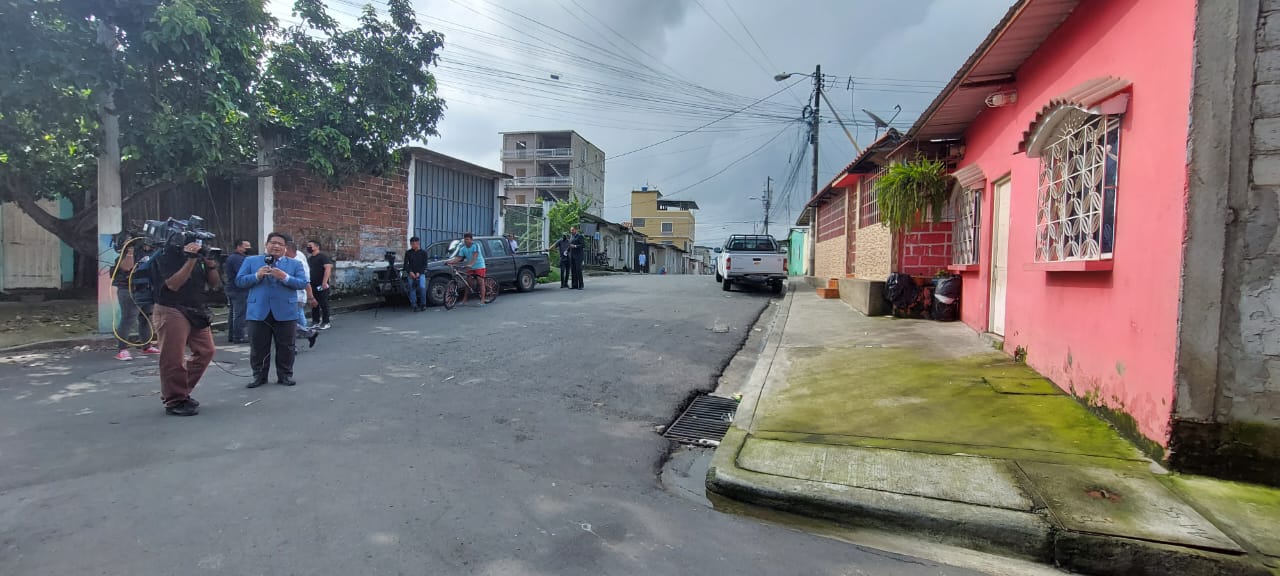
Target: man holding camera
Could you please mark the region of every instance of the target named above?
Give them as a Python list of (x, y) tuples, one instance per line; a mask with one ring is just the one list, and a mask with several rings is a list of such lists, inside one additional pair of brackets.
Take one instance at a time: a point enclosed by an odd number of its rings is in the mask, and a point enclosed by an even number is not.
[(286, 257), (290, 238), (280, 232), (271, 232), (265, 245), (267, 255), (247, 257), (235, 280), (237, 286), (248, 290), (248, 304), (246, 316), (248, 321), (251, 345), (250, 361), (255, 379), (246, 387), (255, 388), (267, 383), (272, 341), (275, 345), (277, 382), (290, 387), (296, 384), (292, 377), (295, 353), (294, 343), (301, 311), (297, 303), (297, 291), (305, 289), (308, 285), (303, 265), (296, 260)]
[[(161, 398), (165, 405), (167, 414), (177, 416), (192, 416), (198, 414), (199, 403), (189, 396), (213, 358), (215, 347), (211, 329), (211, 316), (206, 303), (205, 290), (216, 290), (220, 284), (217, 262), (204, 250), (200, 241), (191, 241), (180, 250), (173, 246), (167, 247), (154, 256), (152, 261), (159, 285), (153, 288), (155, 298), (154, 319), (160, 343), (159, 368), (161, 384)], [(189, 360), (184, 359), (186, 349), (190, 349), (191, 356)]]

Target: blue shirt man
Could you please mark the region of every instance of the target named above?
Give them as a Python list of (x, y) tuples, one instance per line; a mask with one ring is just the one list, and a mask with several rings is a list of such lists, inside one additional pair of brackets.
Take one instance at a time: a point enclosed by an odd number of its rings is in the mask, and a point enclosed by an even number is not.
[(300, 311), (297, 302), (297, 291), (307, 288), (306, 274), (300, 261), (285, 257), (289, 237), (277, 232), (271, 232), (266, 241), (266, 255), (246, 257), (236, 278), (237, 287), (248, 290), (246, 313), (249, 328), (251, 349), (250, 361), (255, 379), (246, 387), (255, 388), (266, 383), (271, 355), (271, 342), (275, 342), (277, 382), (282, 385), (294, 386), (293, 367), (296, 350), (294, 344)]

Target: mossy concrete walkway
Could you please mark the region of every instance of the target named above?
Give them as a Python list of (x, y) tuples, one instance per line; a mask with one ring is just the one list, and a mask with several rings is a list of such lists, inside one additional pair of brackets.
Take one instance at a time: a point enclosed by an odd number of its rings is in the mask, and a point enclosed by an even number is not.
[(1167, 473), (1086, 408), (1026, 366), (992, 349), (963, 324), (865, 317), (838, 300), (821, 300), (803, 287), (785, 299), (750, 379), (736, 387), (744, 396), (733, 428), (720, 446), (708, 476), (708, 489), (724, 496), (850, 523), (910, 531), (951, 543), (1045, 561), (1089, 574), (1266, 574), (1280, 569), (1280, 491)]

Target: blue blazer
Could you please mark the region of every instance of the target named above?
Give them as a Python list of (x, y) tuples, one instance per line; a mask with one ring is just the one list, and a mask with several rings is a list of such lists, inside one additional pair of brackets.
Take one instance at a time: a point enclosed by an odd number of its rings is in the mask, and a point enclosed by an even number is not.
[(235, 285), (248, 290), (246, 314), (246, 319), (256, 321), (265, 320), (269, 314), (277, 321), (299, 320), (299, 313), (297, 290), (305, 289), (307, 284), (301, 263), (294, 259), (282, 257), (276, 260), (274, 267), (282, 270), (289, 276), (284, 282), (268, 275), (260, 280), (256, 276), (257, 270), (265, 265), (265, 256), (246, 257), (235, 279)]

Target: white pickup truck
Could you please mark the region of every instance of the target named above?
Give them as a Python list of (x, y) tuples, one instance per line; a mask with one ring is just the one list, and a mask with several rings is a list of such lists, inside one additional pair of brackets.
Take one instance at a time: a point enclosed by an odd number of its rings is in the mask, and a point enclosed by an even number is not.
[(778, 246), (774, 238), (768, 235), (732, 235), (726, 242), (717, 257), (716, 280), (721, 283), (723, 291), (730, 291), (733, 284), (748, 284), (760, 286), (768, 285), (775, 294), (781, 293), (787, 276), (787, 255), (779, 252)]

